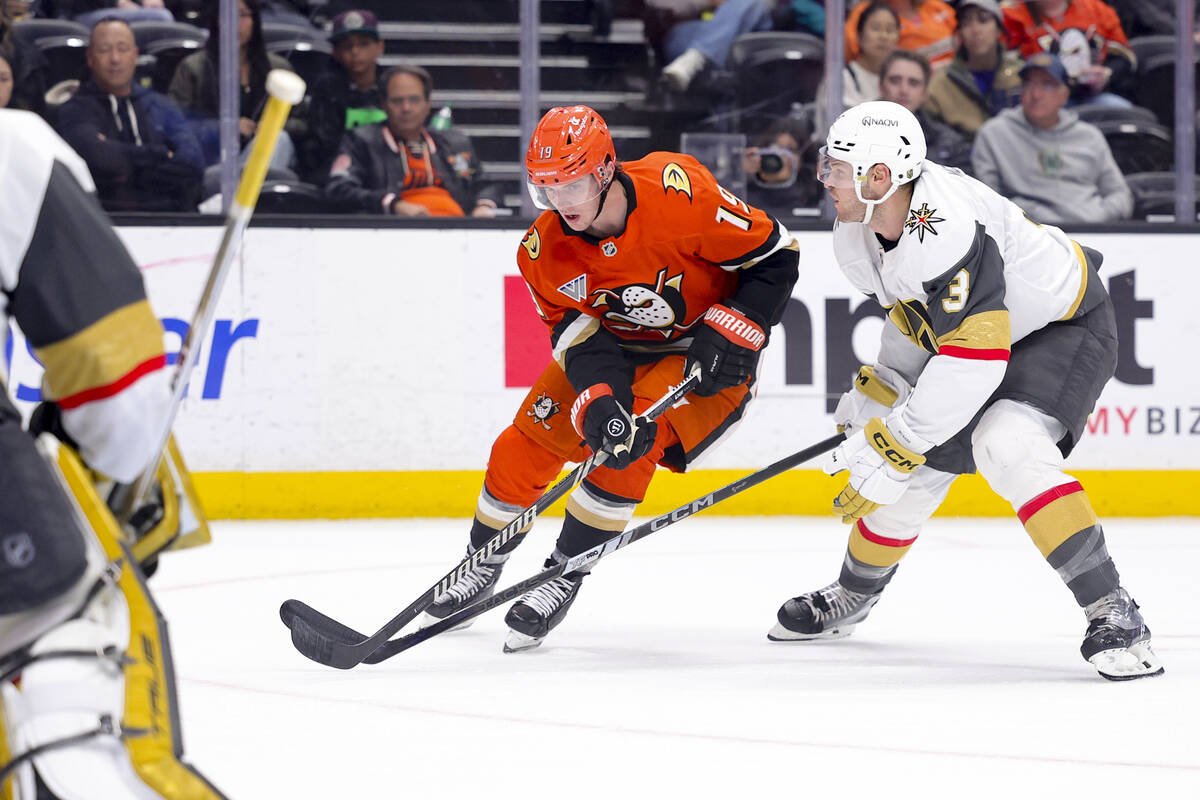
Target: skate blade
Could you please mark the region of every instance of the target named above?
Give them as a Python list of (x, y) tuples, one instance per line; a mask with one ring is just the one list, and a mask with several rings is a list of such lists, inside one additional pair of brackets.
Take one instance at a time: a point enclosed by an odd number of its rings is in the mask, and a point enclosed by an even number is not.
[(1151, 648), (1148, 640), (1135, 643), (1128, 648), (1118, 648), (1099, 652), (1088, 659), (1103, 678), (1115, 681), (1131, 680), (1146, 677), (1151, 677), (1163, 674), (1165, 669)]
[[(428, 612), (424, 612), (418, 621), (418, 629), (424, 629), (442, 621), (443, 618), (437, 617)], [(446, 631), (446, 633), (464, 630), (473, 624), (474, 619), (470, 619)]]
[(533, 637), (511, 630), (510, 631), (503, 647), (503, 653), (515, 653), (535, 649), (543, 642), (544, 638)]
[(768, 633), (767, 637), (770, 641), (779, 642), (809, 641), (816, 640), (834, 640), (848, 637), (853, 631), (856, 626), (855, 624), (843, 625), (815, 634), (808, 634), (791, 631), (777, 622)]

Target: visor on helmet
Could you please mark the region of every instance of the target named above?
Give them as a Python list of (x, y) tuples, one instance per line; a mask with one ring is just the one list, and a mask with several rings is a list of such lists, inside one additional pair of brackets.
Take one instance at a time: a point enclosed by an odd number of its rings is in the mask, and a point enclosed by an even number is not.
[(840, 189), (849, 189), (855, 187), (854, 167), (848, 162), (830, 157), (826, 146), (822, 146), (818, 152), (817, 178), (821, 184)]
[(559, 211), (584, 205), (597, 198), (601, 193), (603, 188), (593, 174), (587, 174), (575, 180), (560, 184), (543, 185), (527, 181), (527, 187), (534, 204), (537, 208)]

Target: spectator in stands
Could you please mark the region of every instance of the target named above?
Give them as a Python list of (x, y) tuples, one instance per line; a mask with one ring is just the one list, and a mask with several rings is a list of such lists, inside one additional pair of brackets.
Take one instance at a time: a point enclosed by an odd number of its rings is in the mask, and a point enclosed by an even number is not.
[[(947, 65), (953, 57), (955, 47), (954, 36), (956, 21), (954, 9), (943, 0), (884, 0), (898, 15), (900, 22), (898, 48), (923, 54), (934, 67), (940, 68)], [(859, 5), (851, 10), (847, 17), (844, 30), (847, 61), (858, 57), (859, 51), (858, 32), (858, 19), (867, 6)]]
[(795, 117), (785, 117), (774, 120), (756, 140), (756, 145), (747, 149), (743, 159), (743, 168), (747, 176), (747, 200), (752, 206), (765, 210), (772, 216), (783, 219), (795, 217), (798, 209), (816, 207), (823, 187), (813, 179), (815, 172), (812, 164), (805, 161), (806, 146), (814, 132), (811, 120)]
[(956, 167), (969, 172), (971, 168), (970, 145), (963, 136), (950, 126), (933, 118), (923, 107), (927, 97), (932, 70), (928, 60), (922, 55), (904, 50), (896, 50), (885, 60), (880, 73), (881, 99), (901, 104), (914, 114), (921, 125), (926, 139), (927, 155), (930, 160), (945, 166)]
[[(179, 63), (167, 93), (187, 114), (203, 150), (206, 164), (215, 165), (220, 156), (218, 56), (219, 42), (219, 15), (213, 14), (209, 24), (210, 34), (205, 48), (187, 57)], [(292, 70), (289, 62), (281, 56), (267, 52), (263, 36), (259, 0), (239, 0), (238, 31), (241, 97), (238, 126), (243, 158), (247, 157), (257, 128), (257, 123), (267, 99), (266, 76), (271, 69)], [(300, 114), (294, 112), (287, 122), (275, 148), (271, 167), (290, 168), (295, 156), (295, 141), (303, 139), (307, 131), (307, 125)]]
[(957, 8), (958, 24), (956, 35), (959, 46), (954, 59), (949, 66), (933, 75), (925, 108), (934, 118), (952, 126), (971, 141), (984, 122), (1002, 110), (1018, 105), (1020, 96), (1019, 71), (1023, 64), (1019, 56), (1005, 51), (1003, 17), (996, 0), (961, 0)]
[(0, 108), (7, 108), (13, 93), (13, 73), (10, 64), (0, 55)]
[(173, 21), (174, 17), (165, 7), (163, 0), (54, 0), (54, 10), (58, 17), (72, 19), (90, 28), (100, 20), (109, 17), (118, 17), (128, 22), (143, 21)]
[(476, 217), (492, 216), (499, 203), (499, 187), (484, 185), (481, 165), (468, 138), (456, 129), (432, 130), (425, 127), (431, 108), (432, 79), (427, 71), (413, 64), (389, 68), (381, 78), (387, 121), (360, 126), (346, 133), (324, 190), (334, 204), (349, 210), (413, 217), (438, 216), (463, 216), (467, 212)]
[[(842, 71), (842, 108), (850, 108), (862, 102), (880, 99), (879, 73), (884, 60), (897, 48), (901, 21), (893, 8), (881, 0), (871, 0), (859, 14), (856, 29), (856, 37), (859, 44), (857, 56), (848, 62)], [(826, 84), (823, 80), (817, 92), (817, 107), (822, 110), (825, 106)], [(829, 125), (819, 124), (815, 127), (823, 132)]]
[(310, 88), (311, 101), (308, 112), (309, 138), (304, 150), (309, 173), (316, 178), (315, 183), (323, 183), (346, 131), (363, 124), (383, 122), (386, 118), (378, 82), (378, 60), (384, 53), (384, 43), (380, 40), (377, 17), (367, 10), (351, 10), (334, 17), (330, 36), (338, 68), (320, 77)]
[(115, 17), (99, 21), (93, 28), (87, 52), (90, 75), (76, 94), (59, 109), (59, 129), (65, 140), (84, 158), (93, 176), (102, 206), (111, 211), (182, 211), (195, 209), (204, 162), (200, 148), (180, 109), (169, 98), (132, 82), (139, 52), (132, 31), (126, 22)]
[(15, 17), (11, 15), (21, 9), (6, 4), (0, 5), (0, 56), (9, 66), (12, 76), (12, 91), (8, 107), (34, 111), (40, 114), (45, 113), (45, 94), (47, 87), (45, 71), (46, 59), (33, 43), (22, 38), (14, 29)]
[(1056, 54), (1065, 66), (1073, 84), (1072, 103), (1090, 103), (1118, 107), (1130, 107), (1133, 103), (1113, 91), (1113, 87), (1128, 86), (1132, 79), (1136, 61), (1116, 13), (1104, 0), (1028, 0), (1006, 6), (1003, 11), (1009, 45), (1026, 58), (1043, 51)]
[(678, 7), (685, 13), (689, 9), (699, 14), (696, 19), (685, 19), (671, 26), (666, 32), (663, 41), (663, 55), (669, 62), (662, 70), (663, 83), (675, 91), (686, 91), (696, 76), (711, 66), (723, 67), (727, 60), (733, 41), (744, 33), (770, 30), (772, 26), (771, 8), (767, 0), (650, 0), (651, 5)]
[(975, 141), (973, 160), (976, 177), (1019, 205), (1035, 222), (1104, 222), (1128, 218), (1133, 208), (1133, 197), (1100, 130), (1078, 118), (1074, 112), (1065, 109), (1070, 92), (1068, 74), (1059, 57), (1049, 53), (1038, 53), (1031, 57), (1019, 75), (1022, 81), (1021, 108), (1007, 109), (983, 125)]
[(30, 14), (30, 0), (2, 0), (4, 7), (4, 12), (10, 20), (18, 20)]

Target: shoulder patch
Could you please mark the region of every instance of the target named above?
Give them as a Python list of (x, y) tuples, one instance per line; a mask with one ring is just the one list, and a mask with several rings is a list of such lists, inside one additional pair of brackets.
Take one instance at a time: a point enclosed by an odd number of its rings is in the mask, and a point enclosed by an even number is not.
[(692, 188), (689, 174), (678, 163), (670, 162), (664, 168), (662, 174), (662, 182), (665, 192), (672, 190), (687, 196), (690, 202), (692, 198)]
[(919, 209), (910, 209), (910, 214), (904, 225), (909, 234), (916, 233), (920, 242), (923, 243), (926, 231), (934, 236), (939, 235), (933, 224), (945, 221), (945, 218), (935, 216), (937, 209), (929, 209), (927, 202), (923, 202)]
[(557, 288), (557, 290), (578, 303), (582, 301), (588, 296), (586, 274), (582, 274)]
[(541, 246), (540, 235), (536, 227), (532, 227), (528, 232), (521, 242), (521, 245), (526, 251), (530, 260), (536, 260), (540, 255)]

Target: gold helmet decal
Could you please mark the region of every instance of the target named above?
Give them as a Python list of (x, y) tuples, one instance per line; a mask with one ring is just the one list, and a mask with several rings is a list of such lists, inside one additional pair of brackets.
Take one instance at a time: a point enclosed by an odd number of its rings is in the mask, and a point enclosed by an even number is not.
[(663, 167), (662, 180), (665, 191), (673, 190), (688, 196), (690, 203), (692, 196), (692, 191), (690, 178), (684, 169), (678, 163), (672, 162)]
[(527, 234), (521, 242), (521, 246), (526, 250), (530, 260), (536, 260), (540, 255), (541, 246), (540, 235), (536, 227), (530, 229)]

